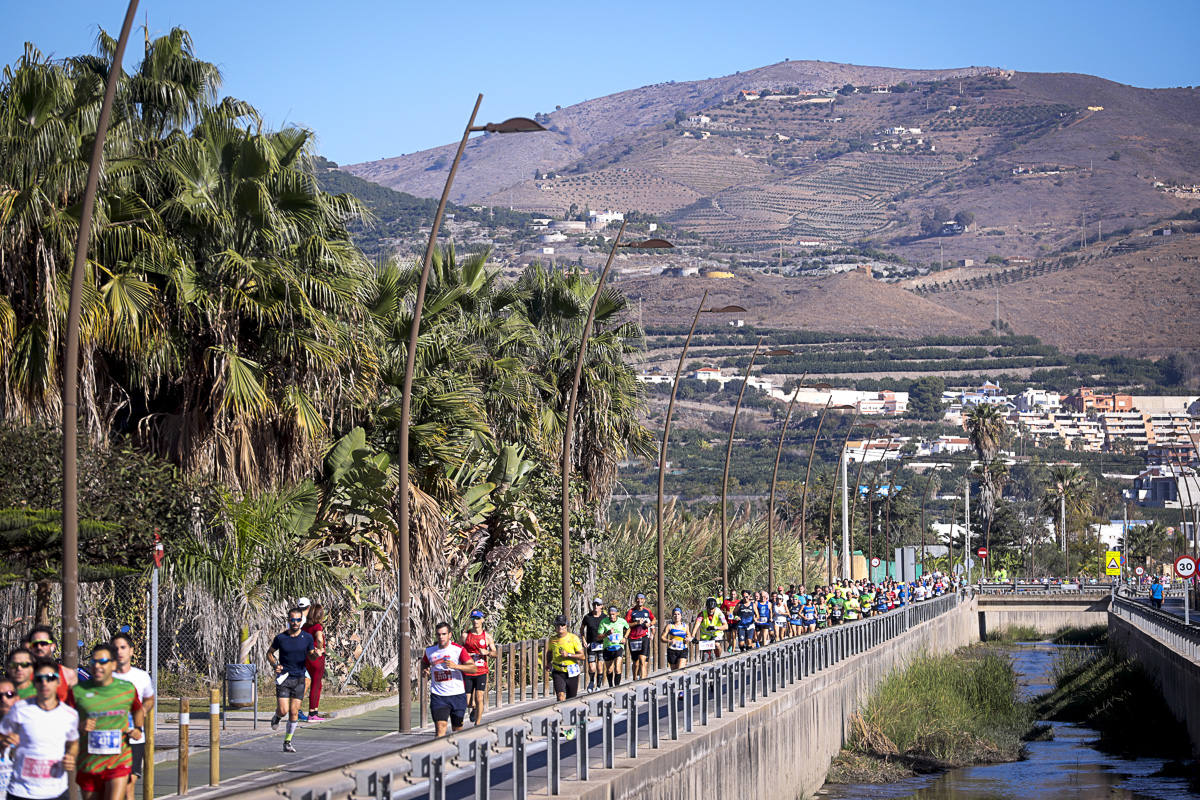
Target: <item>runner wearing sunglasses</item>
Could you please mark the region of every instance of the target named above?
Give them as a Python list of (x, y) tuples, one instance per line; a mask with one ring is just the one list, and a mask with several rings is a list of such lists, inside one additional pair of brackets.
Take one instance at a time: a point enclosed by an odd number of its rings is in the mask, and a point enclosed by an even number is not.
[(34, 658), (31, 652), (26, 648), (22, 647), (14, 650), (9, 654), (7, 662), (7, 676), (14, 683), (19, 699), (27, 699), (36, 696), (36, 690), (33, 680)]
[(33, 698), (20, 700), (0, 721), (0, 742), (14, 748), (12, 755), (12, 770), (6, 796), (12, 800), (29, 800), (68, 797), (68, 772), (75, 768), (80, 726), (78, 712), (59, 700), (57, 688), (61, 680), (57, 664), (51, 659), (40, 659), (35, 664), (33, 682), (36, 694)]
[[(76, 779), (85, 800), (116, 800), (124, 797), (132, 767), (132, 751), (128, 739), (142, 740), (144, 733), (144, 713), (138, 690), (131, 682), (114, 679), (113, 674), (117, 665), (115, 645), (105, 643), (94, 646), (91, 655), (92, 678), (77, 684), (72, 691), (80, 719), (80, 731), (84, 742), (83, 753)], [(133, 726), (128, 724), (132, 714)]]
[(310, 656), (317, 657), (315, 641), (312, 635), (304, 631), (305, 615), (298, 606), (288, 612), (288, 629), (276, 635), (267, 653), (267, 659), (273, 668), (276, 675), (277, 710), (271, 719), (271, 729), (277, 729), (280, 720), (286, 716), (288, 721), (283, 745), (283, 752), (296, 753), (293, 738), (296, 731), (305, 687), (306, 663)]
[(78, 683), (79, 675), (76, 670), (69, 670), (57, 661), (57, 649), (52, 630), (47, 626), (38, 625), (29, 632), (29, 649), (35, 659), (45, 658), (54, 660), (58, 667), (60, 679), (57, 689), (59, 700), (73, 705), (74, 701), (70, 690)]

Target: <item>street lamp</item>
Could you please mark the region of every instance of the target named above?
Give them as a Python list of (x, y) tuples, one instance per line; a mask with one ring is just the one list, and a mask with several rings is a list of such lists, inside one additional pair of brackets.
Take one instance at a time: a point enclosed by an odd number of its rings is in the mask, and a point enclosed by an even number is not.
[[(700, 314), (705, 313), (745, 313), (746, 309), (736, 305), (728, 305), (717, 308), (703, 308), (709, 291), (705, 289), (686, 338), (678, 362), (665, 419), (659, 461), (656, 510), (657, 588), (656, 613), (661, 625), (665, 614), (665, 561), (663, 532), (665, 467), (667, 456), (667, 450), (673, 411), (682, 370)], [(659, 662), (663, 660), (662, 643), (659, 642)]]
[[(864, 445), (863, 450), (855, 480), (851, 499), (849, 526), (853, 532), (857, 501), (860, 491), (862, 473), (875, 432), (879, 426), (875, 423), (868, 423), (862, 427), (870, 431)], [(870, 564), (870, 559), (873, 555), (873, 542), (871, 538), (871, 522), (868, 515), (867, 530), (868, 534), (867, 563)], [(868, 580), (872, 576), (868, 567)]]
[(805, 475), (804, 486), (802, 492), (802, 505), (800, 521), (800, 541), (802, 554), (801, 561), (801, 576), (802, 584), (808, 589), (807, 578), (807, 554), (806, 535), (807, 513), (807, 498), (811, 477), (811, 473), (815, 452), (823, 424), (832, 402), (832, 391), (821, 414), (810, 451)]
[(926, 556), (926, 508), (930, 493), (934, 473), (937, 471), (939, 465), (934, 465), (930, 470), (927, 477), (925, 489), (923, 496), (921, 510), (921, 559), (922, 575), (924, 575), (926, 568), (925, 560)]
[(657, 238), (622, 244), (621, 239), (627, 223), (623, 219), (596, 286), (580, 341), (568, 403), (564, 429), (561, 464), (562, 492), (561, 523), (561, 614), (570, 617), (569, 601), (570, 597), (570, 503), (569, 484), (572, 460), (573, 432), (578, 393), (588, 341), (590, 337), (595, 315), (605, 282), (618, 247), (641, 249), (668, 249), (674, 247), (670, 242)]
[[(721, 497), (721, 540), (722, 590), (723, 596), (728, 596), (729, 591), (728, 570), (727, 486), (731, 456), (736, 426), (745, 391), (753, 367), (765, 337), (760, 335), (747, 367), (739, 392), (730, 427), (723, 473)], [(782, 356), (791, 355), (792, 351), (784, 349), (765, 351), (764, 356)]]
[[(844, 411), (853, 410), (854, 414), (846, 431), (839, 454), (839, 468), (841, 473), (843, 521), (842, 561), (841, 568), (844, 580), (852, 577), (850, 560), (848, 556), (850, 549), (848, 523), (848, 482), (846, 458), (846, 449), (849, 439), (860, 413), (860, 406), (841, 405), (835, 410)], [(829, 582), (832, 585), (833, 510), (836, 497), (837, 477), (835, 472), (834, 486), (831, 495), (828, 521), (827, 544), (828, 549), (827, 570)]]
[[(873, 514), (874, 504), (873, 500), (878, 490), (878, 481), (881, 468), (885, 465), (887, 457), (893, 443), (893, 438), (889, 436), (880, 459), (873, 471), (869, 486), (870, 487), (867, 499), (869, 549), (873, 551), (873, 542), (874, 520)], [(881, 530), (881, 544), (885, 562), (887, 562), (887, 541)], [(885, 577), (887, 572), (885, 567)]]
[(62, 451), (63, 473), (62, 504), (62, 660), (67, 667), (76, 667), (78, 663), (78, 471), (77, 458), (78, 416), (78, 366), (83, 284), (104, 146), (117, 84), (122, 72), (123, 57), (139, 0), (130, 0), (108, 72), (82, 200), (76, 246), (71, 276), (62, 383)]
[(406, 365), (402, 391), (399, 438), (398, 471), (399, 494), (397, 590), (399, 597), (398, 652), (399, 730), (406, 731), (411, 728), (411, 631), (411, 582), (409, 512), (409, 439), (412, 386), (423, 306), (434, 249), (453, 181), (471, 133), (485, 132), (501, 134), (545, 131), (544, 127), (531, 119), (516, 117), (500, 122), (476, 126), (475, 121), (483, 96), (479, 94), (452, 163), (432, 222), (429, 240), (425, 251), (415, 299), (406, 355)]

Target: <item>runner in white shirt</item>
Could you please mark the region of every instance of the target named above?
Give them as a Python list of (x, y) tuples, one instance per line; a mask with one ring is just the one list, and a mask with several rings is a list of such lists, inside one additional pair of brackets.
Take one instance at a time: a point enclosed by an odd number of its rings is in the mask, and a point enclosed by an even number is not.
[(452, 641), (450, 625), (444, 621), (436, 625), (437, 643), (426, 648), (422, 661), (422, 672), (429, 677), (431, 697), (430, 709), (438, 737), (444, 736), (449, 725), (456, 731), (462, 729), (466, 711), (466, 692), (463, 674), (472, 675), (476, 673), (475, 661), (464, 647)]
[(4, 743), (15, 747), (13, 758), (13, 771), (9, 782), (7, 797), (11, 800), (50, 800), (67, 797), (68, 789), (68, 771), (74, 770), (79, 736), (79, 718), (76, 710), (58, 700), (57, 687), (60, 677), (57, 664), (50, 659), (39, 659), (35, 666), (34, 682), (37, 695), (14, 706), (0, 723), (0, 733), (4, 738)]
[[(133, 644), (131, 637), (123, 632), (113, 635), (112, 642), (115, 646), (117, 665), (112, 677), (117, 680), (124, 680), (133, 684), (137, 690), (145, 717), (148, 721), (155, 705), (155, 692), (151, 677), (146, 671), (132, 666)], [(134, 785), (142, 777), (145, 753), (145, 732), (137, 730), (130, 721), (131, 730), (129, 740), (132, 756), (132, 768), (125, 794), (127, 800), (135, 800)]]
[[(0, 720), (6, 715), (19, 700), (16, 690), (16, 684), (10, 679), (4, 676), (0, 681)], [(12, 770), (12, 749), (2, 741), (0, 741), (0, 798), (6, 793), (9, 780)]]

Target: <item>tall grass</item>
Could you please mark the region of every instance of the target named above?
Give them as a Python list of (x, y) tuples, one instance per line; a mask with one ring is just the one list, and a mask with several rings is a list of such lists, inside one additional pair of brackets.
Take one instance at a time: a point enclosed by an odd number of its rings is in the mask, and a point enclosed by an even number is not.
[(1030, 709), (1016, 700), (1017, 678), (1007, 658), (977, 647), (939, 657), (921, 657), (904, 670), (887, 678), (870, 700), (852, 734), (850, 746), (859, 752), (884, 756), (897, 755), (917, 760), (935, 761), (944, 766), (1012, 760), (1019, 757), (1022, 736), (1033, 722)]

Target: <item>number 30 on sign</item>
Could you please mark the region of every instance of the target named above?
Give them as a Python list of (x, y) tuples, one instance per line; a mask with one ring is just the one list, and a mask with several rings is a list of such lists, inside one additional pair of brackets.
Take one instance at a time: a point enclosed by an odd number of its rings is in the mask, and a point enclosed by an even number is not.
[(1193, 558), (1189, 556), (1180, 556), (1174, 563), (1175, 574), (1182, 579), (1189, 579), (1195, 576), (1197, 571), (1197, 561)]

